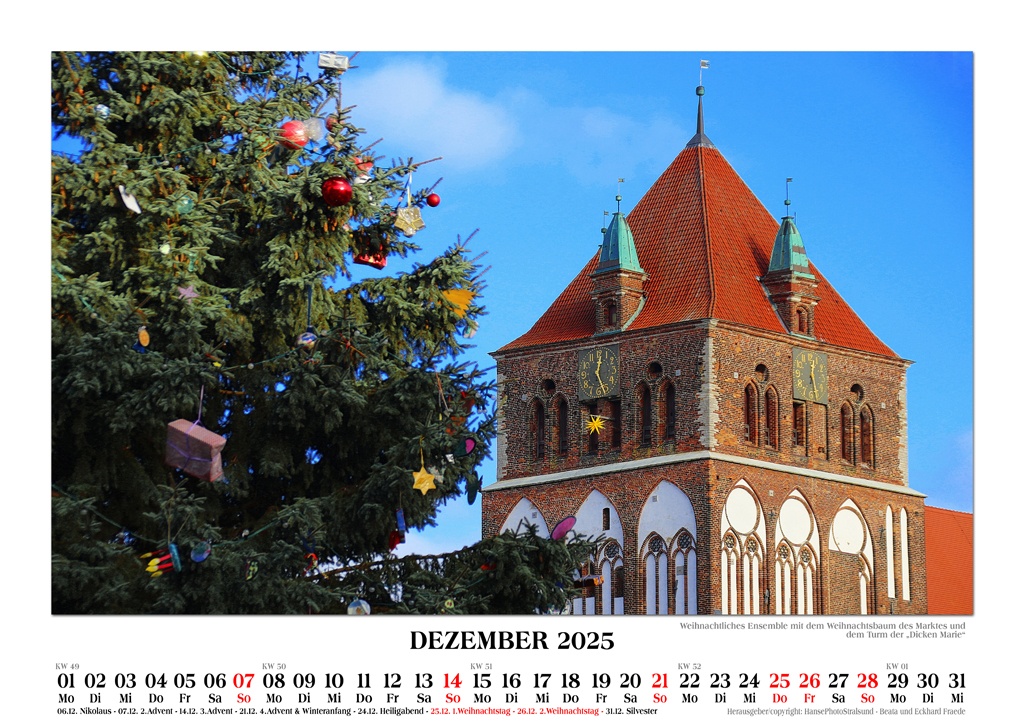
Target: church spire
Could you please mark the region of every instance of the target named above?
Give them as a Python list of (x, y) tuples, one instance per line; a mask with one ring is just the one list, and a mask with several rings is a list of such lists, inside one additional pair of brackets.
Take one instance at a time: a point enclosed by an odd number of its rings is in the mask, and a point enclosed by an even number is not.
[(621, 195), (616, 195), (617, 208), (604, 232), (598, 263), (591, 276), (593, 283), (591, 298), (595, 307), (595, 336), (623, 330), (629, 326), (642, 309), (644, 298), (644, 282), (647, 276), (640, 264), (632, 232), (620, 207)]
[[(597, 272), (603, 272), (611, 270), (621, 270), (640, 273), (644, 272), (640, 266), (632, 233), (624, 214), (617, 208), (604, 232)], [(622, 199), (620, 195), (616, 195), (616, 202), (620, 203)]]
[(785, 271), (799, 275), (814, 278), (810, 270), (802, 238), (795, 224), (795, 217), (789, 215), (789, 208), (791, 204), (789, 197), (789, 188), (792, 178), (786, 178), (786, 198), (784, 202), (786, 213), (782, 220), (774, 242), (768, 269), (768, 273)]
[(768, 272), (787, 271), (800, 275), (812, 277), (802, 238), (795, 224), (795, 218), (787, 215), (782, 218), (781, 224), (774, 242)]
[(792, 179), (788, 177), (786, 206), (787, 214), (783, 217), (775, 238), (767, 271), (762, 280), (771, 301), (782, 321), (790, 332), (802, 336), (814, 337), (814, 327), (815, 309), (819, 300), (815, 290), (819, 282), (811, 270), (801, 236), (795, 224), (795, 218), (788, 214), (789, 209), (788, 186)]
[[(698, 97), (698, 103), (696, 133), (687, 144), (686, 148), (701, 146), (706, 147), (714, 148), (714, 144), (711, 141), (704, 133), (704, 124), (702, 100), (705, 93), (705, 88), (699, 84), (696, 88), (696, 94)], [(709, 62), (701, 59), (701, 85), (702, 84), (702, 70), (709, 67)]]

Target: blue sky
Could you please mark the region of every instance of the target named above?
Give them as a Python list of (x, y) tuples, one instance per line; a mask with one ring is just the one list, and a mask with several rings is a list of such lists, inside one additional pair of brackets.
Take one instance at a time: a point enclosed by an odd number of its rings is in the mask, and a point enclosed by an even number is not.
[[(384, 137), (378, 148), (382, 154), (425, 159), (444, 156), (417, 174), (416, 185), (428, 186), (441, 176), (442, 205), (423, 214), (428, 227), (415, 238), (425, 249), (417, 257), (390, 263), (387, 272), (403, 269), (480, 228), (471, 246), (490, 266), (483, 302), (488, 310), (470, 354), (490, 367), (489, 353), (528, 329), (599, 246), (604, 210), (612, 210), (620, 176), (623, 210), (628, 212), (694, 133), (699, 59), (707, 59), (704, 130), (761, 201), (777, 216), (784, 215), (785, 179), (791, 177), (792, 209), (811, 258), (864, 321), (900, 356), (914, 361), (909, 373), (910, 485), (929, 495), (928, 505), (973, 511), (973, 56), (969, 53), (588, 53), (360, 53), (344, 78), (344, 100), (371, 138)], [(461, 501), (443, 509), (437, 527), (412, 536), (399, 552), (440, 552), (478, 539), (481, 507)], [(482, 472), (485, 483), (495, 481), (492, 462)]]

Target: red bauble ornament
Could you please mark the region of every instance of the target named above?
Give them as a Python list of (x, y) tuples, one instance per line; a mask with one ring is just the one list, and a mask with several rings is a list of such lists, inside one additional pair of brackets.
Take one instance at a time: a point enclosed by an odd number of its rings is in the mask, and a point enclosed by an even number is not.
[(388, 544), (389, 550), (394, 550), (399, 545), (405, 542), (405, 535), (397, 530), (390, 533), (388, 539)]
[(353, 190), (351, 184), (345, 179), (341, 177), (333, 177), (324, 181), (321, 188), (323, 199), (328, 206), (334, 207), (346, 205), (351, 202), (353, 195)]
[(358, 264), (367, 265), (379, 270), (383, 269), (387, 264), (387, 256), (379, 252), (363, 252), (355, 255), (353, 259), (354, 263)]
[(298, 149), (305, 146), (309, 142), (305, 125), (302, 121), (293, 120), (283, 124), (280, 130), (280, 136), (279, 140), (282, 145), (290, 149)]
[(440, 204), (441, 200), (440, 195), (433, 193), (427, 196), (426, 201), (427, 205), (431, 207), (436, 207)]

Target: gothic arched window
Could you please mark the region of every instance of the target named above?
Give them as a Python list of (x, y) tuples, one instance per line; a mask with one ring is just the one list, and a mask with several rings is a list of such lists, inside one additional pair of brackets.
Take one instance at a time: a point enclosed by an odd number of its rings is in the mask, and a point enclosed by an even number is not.
[(621, 402), (614, 400), (609, 402), (610, 422), (609, 421), (610, 435), (610, 447), (613, 449), (621, 449)]
[(566, 455), (568, 451), (568, 403), (564, 397), (559, 396), (556, 403), (556, 426), (555, 439), (558, 455)]
[(867, 406), (862, 406), (859, 414), (860, 424), (860, 462), (869, 467), (874, 467), (874, 450), (873, 443), (874, 439), (873, 416), (871, 409)]
[(639, 387), (637, 398), (640, 411), (640, 443), (644, 446), (649, 446), (652, 442), (652, 415), (651, 392), (646, 383), (641, 383)]
[(796, 447), (806, 447), (807, 418), (806, 416), (807, 410), (805, 402), (794, 401), (793, 406), (793, 413), (792, 444)]
[(744, 437), (745, 441), (756, 446), (758, 443), (758, 397), (756, 389), (752, 383), (748, 383), (744, 392)]
[(698, 614), (697, 593), (697, 564), (696, 549), (693, 535), (684, 529), (675, 539), (673, 552), (674, 556), (675, 576), (675, 614)]
[(666, 381), (663, 386), (661, 391), (662, 409), (662, 430), (663, 440), (671, 440), (675, 439), (676, 427), (676, 416), (675, 385), (670, 381)]
[(770, 448), (775, 449), (779, 449), (778, 404), (778, 398), (774, 388), (769, 387), (765, 393), (766, 444)]
[(532, 443), (532, 452), (534, 459), (539, 460), (544, 457), (545, 443), (545, 415), (543, 403), (538, 399), (534, 399), (532, 407), (531, 425)]
[(669, 560), (665, 541), (660, 535), (654, 534), (645, 545), (646, 554), (644, 558), (644, 563), (646, 586), (646, 614), (669, 614), (668, 603), (668, 566)]
[(845, 401), (841, 407), (840, 414), (841, 458), (853, 464), (854, 460), (854, 420), (852, 407)]
[[(599, 450), (599, 431), (595, 429), (589, 433), (587, 441), (587, 453), (589, 454), (596, 455)], [(588, 407), (588, 412), (591, 417), (596, 416), (598, 413), (597, 404), (590, 404)]]

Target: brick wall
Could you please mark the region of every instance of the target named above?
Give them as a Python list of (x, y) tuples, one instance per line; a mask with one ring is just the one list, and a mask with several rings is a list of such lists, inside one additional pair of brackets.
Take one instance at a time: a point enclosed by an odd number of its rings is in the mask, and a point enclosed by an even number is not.
[[(707, 458), (522, 487), (485, 490), (482, 497), (484, 536), (494, 534), (521, 497), (528, 497), (540, 510), (549, 526), (576, 512), (594, 488), (612, 501), (624, 527), (625, 599), (627, 613), (644, 613), (646, 596), (636, 538), (640, 515), (650, 491), (663, 480), (677, 484), (690, 498), (696, 512), (700, 613), (712, 613), (721, 608), (720, 531), (724, 501), (737, 481), (744, 479), (756, 494), (765, 515), (777, 514), (789, 493), (797, 489), (805, 498), (819, 527), (817, 612), (859, 613), (860, 601), (858, 579), (849, 577), (846, 554), (829, 549), (828, 537), (834, 515), (847, 499), (854, 500), (869, 530), (874, 564), (870, 598), (871, 610), (883, 613), (926, 613), (926, 596), (922, 497), (818, 478), (817, 472), (897, 486), (906, 486), (906, 361), (833, 347), (806, 339), (707, 320), (636, 333), (628, 331), (585, 341), (532, 348), (498, 355), (499, 409), (498, 483), (512, 479), (547, 475), (677, 453), (713, 452), (807, 471), (799, 474)], [(583, 423), (592, 403), (577, 398), (578, 351), (597, 342), (620, 344), (620, 394), (618, 412), (609, 399), (592, 402), (600, 416), (620, 415), (621, 445), (613, 448), (611, 425), (600, 434), (597, 454), (589, 453)], [(828, 355), (828, 404), (807, 406), (809, 421), (804, 445), (793, 446), (793, 346), (819, 351)], [(897, 598), (886, 597), (885, 506), (892, 506), (897, 530), (900, 508), (907, 508), (912, 599), (902, 599), (899, 532), (893, 537)], [(747, 383), (756, 387), (761, 408), (756, 445), (745, 441), (743, 395)], [(853, 460), (841, 457), (840, 407), (845, 401), (853, 412)], [(768, 446), (764, 401), (770, 386), (778, 403), (778, 446)], [(859, 411), (869, 406), (873, 428), (871, 462), (862, 461)], [(651, 442), (643, 443), (638, 391), (645, 385), (651, 390)], [(674, 384), (676, 420), (674, 438), (664, 437), (665, 382)], [(568, 402), (567, 453), (559, 454), (556, 402), (562, 397)], [(538, 402), (544, 409), (544, 456), (536, 457), (533, 411)], [(765, 583), (774, 585), (775, 531), (769, 518)]]

